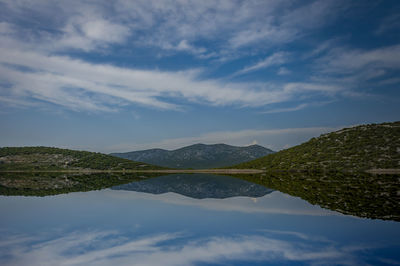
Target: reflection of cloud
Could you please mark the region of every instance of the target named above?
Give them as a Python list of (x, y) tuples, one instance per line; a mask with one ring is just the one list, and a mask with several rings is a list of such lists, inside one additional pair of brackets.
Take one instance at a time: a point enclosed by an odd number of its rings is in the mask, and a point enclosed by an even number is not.
[(105, 190), (104, 193), (107, 193), (107, 197), (123, 198), (132, 200), (139, 199), (162, 201), (169, 204), (190, 206), (219, 211), (233, 211), (247, 213), (266, 213), (277, 214), (300, 215), (320, 216), (337, 215), (342, 215), (342, 214), (324, 209), (318, 206), (311, 205), (307, 201), (287, 195), (278, 191), (275, 191), (262, 197), (257, 198), (256, 205), (254, 199), (247, 197), (236, 197), (221, 199), (196, 199), (187, 197), (171, 192), (163, 194), (152, 194), (140, 192), (118, 190), (118, 192), (111, 190)]
[[(341, 247), (334, 243), (321, 242), (305, 235), (294, 232), (287, 232), (295, 237), (301, 236), (290, 241), (279, 239), (268, 234), (254, 235), (241, 235), (221, 237), (216, 236), (207, 238), (193, 239), (178, 233), (172, 234), (161, 234), (138, 238), (130, 238), (114, 232), (74, 232), (58, 238), (48, 240), (38, 237), (33, 241), (22, 242), (18, 241), (8, 246), (7, 250), (2, 250), (3, 255), (0, 261), (3, 265), (130, 265), (192, 265), (196, 263), (220, 263), (234, 260), (253, 261), (270, 261), (274, 262), (285, 261), (315, 263), (321, 263), (350, 264), (355, 262), (356, 257), (353, 250)], [(371, 247), (363, 247), (360, 251), (367, 251)], [(0, 241), (9, 243), (7, 238)]]

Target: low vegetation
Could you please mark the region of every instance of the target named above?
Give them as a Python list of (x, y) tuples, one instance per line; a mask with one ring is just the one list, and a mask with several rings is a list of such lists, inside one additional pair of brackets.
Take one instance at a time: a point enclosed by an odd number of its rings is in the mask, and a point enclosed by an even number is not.
[(137, 162), (108, 155), (99, 153), (84, 151), (80, 151), (48, 147), (5, 147), (0, 149), (0, 171), (21, 170), (19, 171), (62, 170), (75, 170), (84, 169), (107, 170), (143, 170), (162, 169), (164, 168), (144, 163)]
[(374, 124), (357, 126), (352, 128), (345, 128), (335, 132), (322, 135), (318, 138), (314, 138), (302, 144), (252, 161), (231, 166), (230, 168), (239, 168), (249, 169), (254, 168), (272, 171), (276, 170), (311, 171), (325, 170), (344, 171), (364, 171), (370, 169), (400, 169), (400, 122), (394, 122), (392, 123)]

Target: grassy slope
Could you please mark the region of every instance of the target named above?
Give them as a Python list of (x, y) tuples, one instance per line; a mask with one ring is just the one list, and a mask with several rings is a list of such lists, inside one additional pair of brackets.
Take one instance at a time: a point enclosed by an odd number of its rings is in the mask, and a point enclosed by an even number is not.
[(248, 162), (232, 166), (231, 168), (254, 168), (270, 170), (344, 170), (361, 171), (375, 168), (380, 169), (400, 168), (400, 122), (364, 125), (351, 128), (346, 128), (335, 132), (322, 135), (318, 138), (314, 138), (300, 145)]
[(164, 169), (164, 168), (139, 162), (135, 162), (133, 161), (99, 153), (47, 147), (5, 147), (0, 149), (0, 170), (61, 170), (84, 169), (111, 170), (120, 170), (125, 169), (129, 170), (136, 169), (140, 170), (159, 169)]

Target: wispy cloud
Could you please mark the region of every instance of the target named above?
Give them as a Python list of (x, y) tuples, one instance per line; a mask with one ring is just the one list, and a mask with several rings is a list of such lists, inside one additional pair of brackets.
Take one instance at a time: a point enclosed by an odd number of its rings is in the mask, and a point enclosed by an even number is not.
[(297, 105), (293, 107), (275, 108), (269, 109), (271, 110), (262, 111), (261, 113), (267, 114), (272, 113), (277, 113), (292, 112), (304, 109), (310, 107), (317, 107), (332, 103), (334, 101), (322, 101), (320, 102), (314, 102), (304, 103)]
[(372, 69), (374, 70), (385, 69), (400, 69), (400, 45), (390, 46), (367, 50), (336, 48), (332, 49), (328, 54), (316, 61), (320, 63), (319, 67), (323, 66), (323, 71), (329, 73), (353, 73), (357, 71)]
[(398, 31), (400, 28), (400, 15), (399, 10), (398, 8), (396, 13), (395, 11), (394, 14), (384, 18), (381, 22), (379, 26), (375, 31), (375, 34), (380, 35), (390, 31)]
[(3, 89), (2, 97), (14, 98), (19, 97), (25, 101), (35, 99), (60, 105), (74, 110), (113, 111), (126, 104), (135, 104), (164, 109), (178, 109), (182, 107), (168, 101), (168, 98), (181, 98), (188, 101), (211, 105), (234, 105), (255, 107), (289, 100), (297, 95), (306, 94), (311, 91), (315, 93), (330, 94), (339, 91), (335, 86), (309, 83), (288, 83), (283, 85), (275, 85), (259, 83), (228, 83), (217, 80), (199, 78), (200, 70), (174, 71), (144, 70), (118, 67), (110, 65), (90, 63), (65, 56), (48, 55), (37, 52), (21, 50), (3, 46), (0, 58), (0, 76), (3, 82), (12, 85)]
[(123, 43), (130, 34), (130, 30), (127, 26), (117, 23), (112, 22), (103, 18), (88, 14), (82, 14), (82, 15), (71, 17), (62, 30), (63, 34), (59, 37), (55, 36), (50, 48), (48, 49), (54, 49), (58, 50), (71, 48), (80, 49), (87, 51), (112, 44)]
[[(320, 46), (304, 56), (296, 58), (296, 51), (284, 52), (281, 46), (308, 35), (320, 28), (336, 21), (352, 5), (345, 1), (309, 1), (305, 2), (281, 1), (220, 1), (216, 4), (208, 1), (184, 1), (172, 3), (168, 1), (103, 1), (95, 2), (45, 1), (35, 2), (28, 0), (2, 2), (1, 6), (4, 19), (0, 24), (0, 78), (9, 85), (0, 87), (2, 103), (15, 105), (19, 102), (36, 104), (45, 102), (76, 110), (103, 111), (114, 112), (127, 105), (136, 105), (169, 110), (183, 110), (186, 104), (196, 103), (218, 106), (257, 107), (312, 97), (325, 97), (363, 95), (359, 90), (360, 81), (383, 77), (399, 69), (400, 50), (398, 45), (367, 50), (340, 48), (337, 38), (322, 42)], [(203, 70), (187, 67), (172, 71), (159, 70), (155, 67), (146, 69), (116, 66), (109, 63), (96, 63), (88, 61), (93, 53), (106, 54), (119, 49), (133, 53), (140, 53), (142, 49), (155, 49), (150, 52), (161, 56), (170, 53), (188, 53), (205, 60), (212, 59), (219, 62), (225, 62), (242, 56), (270, 54), (260, 61), (244, 66), (234, 74), (226, 73), (225, 77), (232, 77), (271, 67), (280, 67), (276, 74), (285, 75), (290, 72), (281, 65), (298, 59), (311, 61), (305, 67), (311, 66), (311, 71), (299, 80), (288, 76), (285, 82), (264, 81), (250, 82), (230, 82), (222, 78), (207, 78)], [(381, 25), (387, 25), (399, 19), (394, 15)]]
[(280, 67), (277, 73), (279, 75), (288, 75), (292, 73), (290, 70), (284, 67)]
[(298, 105), (294, 107), (282, 108), (278, 108), (262, 112), (263, 113), (267, 114), (274, 113), (291, 112), (300, 110), (305, 108), (309, 106), (309, 104), (304, 103), (299, 105)]
[[(310, 31), (332, 21), (335, 16), (348, 5), (343, 1), (313, 1), (298, 5), (289, 0), (280, 1), (274, 0), (266, 2), (262, 1), (218, 1), (218, 4), (206, 1), (161, 2), (156, 0), (142, 1), (132, 1), (120, 0), (116, 1), (78, 2), (73, 3), (63, 0), (50, 3), (45, 1), (37, 3), (27, 0), (20, 1), (9, 1), (2, 4), (7, 20), (13, 22), (21, 18), (36, 27), (28, 30), (31, 37), (41, 44), (46, 46), (51, 41), (53, 46), (87, 50), (96, 49), (111, 43), (128, 42), (137, 47), (152, 46), (168, 50), (174, 47), (178, 48), (182, 41), (190, 43), (191, 48), (181, 50), (198, 54), (202, 47), (194, 45), (200, 41), (210, 41), (214, 43), (213, 52), (220, 54), (227, 49), (233, 51), (249, 45), (275, 46), (290, 41), (302, 36), (302, 31)], [(107, 30), (107, 34), (102, 33)]]
[(234, 73), (232, 76), (236, 76), (244, 74), (272, 66), (281, 65), (286, 62), (288, 57), (288, 53), (284, 52), (277, 52), (267, 57), (261, 61), (257, 63), (250, 66), (248, 66)]
[(326, 48), (325, 53), (321, 56), (315, 59), (313, 68), (314, 72), (311, 79), (315, 82), (330, 84), (343, 89), (342, 94), (345, 97), (360, 97), (364, 98), (369, 96), (378, 97), (371, 92), (373, 88), (381, 88), (383, 84), (389, 85), (396, 84), (397, 73), (400, 71), (400, 44), (372, 49), (354, 49), (339, 46)]

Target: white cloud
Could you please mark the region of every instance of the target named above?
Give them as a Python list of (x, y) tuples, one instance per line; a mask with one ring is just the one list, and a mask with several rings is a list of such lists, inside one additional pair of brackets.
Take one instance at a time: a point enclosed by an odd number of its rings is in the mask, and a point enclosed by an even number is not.
[(279, 75), (287, 75), (291, 74), (291, 71), (288, 69), (284, 67), (280, 67), (277, 73)]
[(55, 36), (50, 48), (58, 50), (71, 48), (80, 49), (88, 51), (106, 45), (118, 43), (123, 43), (130, 34), (129, 28), (121, 24), (111, 22), (101, 17), (87, 14), (83, 14), (81, 15), (70, 18), (65, 27), (62, 30), (64, 34), (59, 37)]
[[(340, 12), (349, 7), (344, 1), (314, 1), (298, 4), (288, 1), (220, 1), (216, 4), (208, 1), (132, 1), (120, 0), (115, 2), (101, 1), (95, 4), (85, 1), (80, 2), (60, 1), (55, 2), (22, 0), (5, 2), (2, 6), (8, 22), (0, 22), (0, 63), (0, 78), (11, 85), (1, 89), (1, 103), (6, 104), (48, 102), (75, 110), (104, 111), (116, 111), (130, 103), (153, 108), (180, 110), (186, 108), (175, 103), (195, 103), (218, 106), (228, 105), (257, 107), (315, 96), (332, 97), (338, 95), (349, 96), (362, 94), (353, 91), (363, 77), (372, 78), (383, 76), (391, 69), (399, 69), (399, 46), (381, 48), (369, 51), (333, 50), (314, 64), (313, 79), (306, 76), (299, 82), (278, 83), (274, 82), (254, 82), (232, 83), (222, 79), (205, 79), (202, 70), (167, 71), (134, 69), (86, 62), (57, 54), (65, 54), (72, 49), (79, 49), (88, 52), (106, 52), (111, 45), (121, 46), (135, 54), (137, 48), (160, 48), (156, 54), (175, 52), (191, 53), (199, 58), (212, 58), (219, 62), (250, 54), (265, 54), (267, 50), (277, 49), (275, 45), (287, 43), (335, 20)], [(288, 61), (288, 53), (277, 52), (256, 63), (245, 67), (230, 77), (274, 66), (280, 66)], [(360, 69), (369, 69), (356, 77), (335, 78), (334, 74), (351, 72)], [(314, 57), (328, 50), (333, 42), (326, 42), (309, 56)], [(281, 66), (278, 75), (288, 74), (288, 70)], [(26, 24), (19, 23), (19, 18), (26, 18)], [(252, 48), (248, 50), (242, 49), (251, 44)]]
[[(331, 23), (339, 18), (341, 14), (349, 8), (352, 4), (345, 1), (331, 0), (327, 0), (323, 1), (315, 1), (307, 2), (307, 4), (297, 7), (299, 8), (292, 9), (281, 17), (282, 24), (281, 26), (285, 28), (292, 28), (301, 29), (304, 31), (307, 29), (313, 29), (317, 28), (322, 27), (327, 24)], [(303, 32), (297, 34), (304, 34)]]
[(400, 69), (400, 45), (393, 45), (395, 46), (390, 46), (367, 50), (355, 50), (340, 48), (332, 49), (329, 54), (323, 57), (318, 60), (319, 66), (322, 66), (325, 72), (346, 73), (353, 73), (356, 71), (365, 70), (366, 68), (371, 69), (378, 70), (382, 68), (395, 69)]
[(258, 141), (257, 140), (253, 140), (248, 146), (253, 145), (257, 145), (258, 143)]
[(330, 84), (338, 88), (342, 88), (340, 94), (346, 97), (380, 97), (369, 93), (373, 88), (381, 88), (387, 80), (389, 86), (391, 82), (396, 83), (397, 73), (400, 69), (400, 45), (389, 46), (372, 49), (355, 49), (340, 47), (327, 47), (325, 54), (314, 60), (312, 82)]
[(232, 76), (242, 75), (243, 74), (254, 71), (272, 66), (279, 65), (281, 65), (287, 61), (288, 53), (284, 52), (277, 52), (267, 57), (263, 60), (253, 65), (246, 67), (239, 71), (233, 74)]
[[(293, 2), (282, 1), (278, 4), (274, 2), (267, 7), (257, 7), (265, 13), (260, 13), (262, 16), (243, 27), (237, 26), (238, 29), (229, 41), (232, 47), (237, 48), (244, 46), (261, 44), (265, 47), (270, 47), (291, 42), (307, 34), (313, 30), (321, 27), (334, 21), (340, 13), (347, 9), (349, 5), (347, 2), (330, 0), (328, 1), (312, 1), (296, 7), (292, 6)], [(249, 13), (251, 15), (258, 14), (254, 9), (253, 14)]]
[(288, 112), (297, 111), (305, 108), (309, 106), (309, 104), (307, 104), (303, 103), (303, 104), (298, 105), (294, 107), (282, 108), (278, 108), (262, 112), (263, 113), (267, 114), (272, 113), (277, 113)]
[(13, 25), (9, 23), (5, 22), (0, 22), (0, 34), (9, 34), (14, 32), (15, 30)]
[(243, 46), (247, 46), (258, 42), (267, 41), (269, 46), (273, 46), (277, 44), (288, 42), (296, 37), (297, 31), (293, 29), (289, 29), (282, 27), (264, 25), (262, 28), (259, 24), (250, 29), (246, 29), (237, 33), (234, 37), (229, 40), (230, 45), (234, 48), (239, 48)]
[[(251, 106), (255, 107), (289, 100), (297, 95), (310, 92), (328, 94), (339, 90), (333, 86), (303, 83), (288, 83), (283, 86), (254, 83), (225, 83), (219, 80), (208, 79), (203, 80), (199, 79), (200, 70), (192, 70), (171, 72), (154, 70), (146, 70), (123, 68), (110, 65), (89, 63), (64, 56), (51, 56), (36, 52), (18, 50), (3, 45), (0, 57), (0, 76), (3, 82), (11, 84), (10, 88), (4, 89), (2, 97), (20, 97), (26, 100), (30, 98), (52, 103), (76, 110), (109, 111), (114, 111), (120, 106), (128, 103), (165, 109), (177, 109), (181, 107), (168, 102), (168, 98), (182, 98), (188, 101), (211, 105), (228, 105)], [(166, 100), (160, 100), (161, 96)]]
[(400, 28), (400, 17), (399, 10), (397, 10), (397, 13), (395, 10), (393, 15), (388, 16), (384, 18), (379, 26), (375, 31), (375, 34), (379, 35), (392, 31), (394, 32), (399, 30)]
[(29, 24), (36, 24), (36, 29), (30, 27), (30, 35), (54, 32), (58, 32), (56, 39), (45, 34), (38, 37), (36, 45), (48, 45), (49, 41), (56, 41), (55, 46), (59, 48), (76, 48), (86, 50), (97, 49), (108, 43), (115, 43), (124, 42), (139, 47), (151, 45), (163, 49), (171, 50), (171, 46), (176, 48), (183, 39), (191, 45), (190, 49), (180, 50), (204, 56), (200, 51), (204, 48), (193, 45), (199, 41), (212, 41), (215, 54), (221, 54), (223, 50), (236, 51), (241, 48), (250, 45), (257, 45), (264, 48), (288, 42), (302, 36), (301, 32), (320, 27), (332, 20), (346, 2), (340, 1), (315, 1), (298, 5), (289, 0), (249, 1), (232, 0), (228, 1), (222, 0), (216, 2), (191, 0), (187, 1), (174, 1), (142, 0), (130, 1), (124, 0), (112, 1), (78, 1), (74, 2), (63, 0), (53, 2), (41, 1), (19, 0), (21, 1), (7, 1), (3, 4), (4, 12), (11, 21), (21, 17), (31, 20)]

